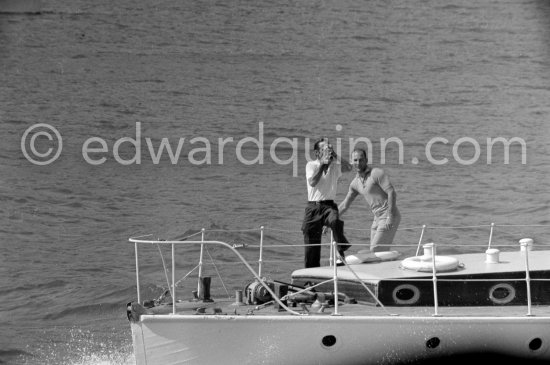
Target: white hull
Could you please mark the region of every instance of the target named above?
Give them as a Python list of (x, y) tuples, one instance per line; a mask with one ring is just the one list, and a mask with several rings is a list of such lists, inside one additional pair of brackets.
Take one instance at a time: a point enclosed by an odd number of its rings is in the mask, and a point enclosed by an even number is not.
[[(143, 315), (140, 322), (131, 323), (136, 361), (138, 365), (167, 364), (282, 364), (392, 364), (458, 354), (492, 352), (527, 359), (545, 360), (550, 361), (550, 317), (471, 317), (429, 316), (419, 317), (397, 316), (333, 316), (329, 314), (318, 316), (285, 316), (177, 315)], [(337, 341), (332, 347), (322, 346), (323, 337), (333, 335)], [(435, 338), (439, 339), (438, 347), (430, 348), (426, 344)], [(536, 350), (530, 349), (530, 343), (541, 341), (542, 345)]]

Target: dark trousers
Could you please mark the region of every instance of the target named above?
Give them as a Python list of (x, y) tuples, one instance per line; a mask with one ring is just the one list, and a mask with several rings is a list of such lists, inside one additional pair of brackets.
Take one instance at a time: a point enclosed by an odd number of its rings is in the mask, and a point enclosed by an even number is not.
[(338, 251), (342, 252), (346, 250), (350, 247), (349, 242), (344, 235), (344, 222), (339, 219), (338, 205), (333, 201), (323, 201), (319, 202), (308, 202), (305, 212), (302, 228), (305, 246), (305, 267), (320, 267), (321, 247), (320, 245), (322, 236), (323, 226), (331, 228), (333, 234), (333, 238), (338, 244)]

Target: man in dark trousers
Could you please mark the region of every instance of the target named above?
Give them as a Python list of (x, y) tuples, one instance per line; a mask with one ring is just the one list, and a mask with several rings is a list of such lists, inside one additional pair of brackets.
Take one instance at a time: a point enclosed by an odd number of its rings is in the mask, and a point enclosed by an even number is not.
[(344, 222), (339, 219), (338, 205), (334, 201), (337, 190), (337, 182), (342, 173), (351, 171), (352, 167), (349, 162), (343, 159), (339, 159), (329, 142), (328, 138), (321, 138), (314, 145), (315, 160), (309, 161), (306, 166), (306, 172), (308, 199), (302, 226), (305, 246), (305, 267), (320, 267), (321, 248), (320, 244), (324, 225), (332, 229), (334, 239), (338, 244), (338, 252), (340, 256), (340, 260), (344, 260), (344, 252), (350, 247), (343, 231)]

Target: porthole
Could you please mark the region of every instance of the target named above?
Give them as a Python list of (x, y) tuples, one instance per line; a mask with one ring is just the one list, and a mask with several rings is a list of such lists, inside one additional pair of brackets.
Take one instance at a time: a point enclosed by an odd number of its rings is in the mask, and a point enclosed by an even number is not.
[(433, 338), (429, 338), (426, 342), (426, 347), (429, 349), (434, 349), (438, 347), (441, 341), (440, 340), (438, 337), (431, 337)]
[(324, 347), (329, 348), (335, 345), (336, 343), (336, 337), (332, 335), (328, 335), (323, 337), (321, 342)]
[(406, 305), (410, 305), (414, 304), (418, 302), (420, 298), (420, 293), (419, 289), (415, 286), (410, 284), (401, 284), (394, 288), (392, 295), (392, 298), (395, 304)]
[(489, 289), (489, 297), (492, 302), (496, 304), (507, 304), (511, 302), (516, 296), (516, 290), (512, 285), (504, 283), (500, 283), (493, 286)]
[(541, 349), (543, 344), (542, 339), (537, 337), (530, 340), (528, 344), (529, 349), (533, 351), (537, 351)]

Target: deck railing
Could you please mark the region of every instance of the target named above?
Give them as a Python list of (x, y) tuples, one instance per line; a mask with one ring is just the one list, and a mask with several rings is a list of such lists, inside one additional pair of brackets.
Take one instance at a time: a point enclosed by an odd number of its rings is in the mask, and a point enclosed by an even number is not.
[[(207, 231), (205, 228), (180, 240), (145, 239), (151, 235), (133, 237), (128, 240), (134, 243), (137, 292), (137, 299), (141, 304), (139, 256), (138, 244), (145, 244), (157, 245), (160, 252), (160, 245), (169, 245), (171, 249), (171, 280), (168, 279), (166, 265), (162, 257), (168, 286), (173, 302), (173, 313), (176, 314), (176, 289), (179, 283), (190, 275), (198, 267), (198, 276), (197, 293), (200, 298), (202, 287), (200, 281), (203, 274), (204, 257), (205, 247), (209, 245), (217, 245), (231, 250), (253, 276), (270, 294), (279, 305), (290, 313), (298, 315), (304, 314), (291, 309), (283, 303), (284, 298), (279, 298), (265, 282), (263, 277), (264, 263), (264, 234), (266, 227), (262, 225), (259, 229), (259, 246), (258, 268), (257, 273), (248, 262), (238, 251), (239, 245), (232, 245), (226, 242), (215, 240), (206, 240), (205, 235)], [(176, 246), (200, 245), (200, 251), (198, 265), (180, 280), (176, 281)], [(525, 279), (527, 291), (527, 316), (532, 316), (531, 281), (549, 281), (550, 279), (532, 279), (530, 275), (529, 256), (532, 240), (521, 239), (520, 243), (521, 251), (525, 251)], [(338, 243), (334, 241), (331, 234), (331, 242), (319, 244), (329, 247), (329, 263), (333, 268), (333, 278), (317, 285), (333, 282), (334, 296), (338, 299), (338, 266), (335, 261)], [(437, 245), (433, 242), (432, 265), (432, 279), (414, 279), (419, 281), (428, 280), (433, 281), (434, 316), (439, 316), (438, 303), (437, 283), (442, 280), (451, 281), (459, 279), (443, 279), (438, 276), (436, 266), (436, 255)], [(358, 281), (380, 306), (384, 307), (372, 292), (360, 279), (350, 266), (346, 264), (348, 270), (352, 272)], [(416, 255), (418, 257), (428, 225), (422, 225), (419, 240), (416, 246)], [(491, 223), (487, 247), (488, 251), (492, 246), (495, 223)], [(484, 226), (447, 227), (430, 227), (434, 229), (451, 228), (456, 229), (488, 227)], [(504, 225), (508, 227), (549, 227), (544, 225)], [(340, 315), (338, 308), (338, 300), (334, 300), (334, 315)], [(237, 232), (233, 231), (216, 229), (210, 231), (225, 232)], [(188, 240), (200, 234), (201, 240)], [(271, 245), (268, 247), (288, 247), (288, 245)], [(462, 281), (476, 281), (476, 279), (460, 279)], [(250, 232), (255, 230), (247, 229), (238, 232)], [(298, 247), (304, 247), (304, 245), (291, 245)], [(275, 231), (287, 231), (285, 230), (271, 229)], [(518, 280), (514, 279), (499, 279), (502, 280)]]

